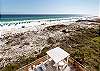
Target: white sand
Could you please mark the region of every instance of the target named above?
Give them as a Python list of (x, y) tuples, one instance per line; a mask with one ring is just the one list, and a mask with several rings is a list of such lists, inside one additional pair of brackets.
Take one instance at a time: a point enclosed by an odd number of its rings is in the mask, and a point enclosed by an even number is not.
[[(68, 24), (68, 21), (64, 20), (58, 21), (51, 21), (53, 22), (43, 21), (41, 20), (40, 22), (34, 21), (29, 23), (19, 24), (15, 26), (16, 25), (6, 26), (0, 27), (0, 37), (3, 37), (1, 36), (8, 33), (12, 34), (24, 32), (29, 31), (34, 31), (32, 30), (37, 31), (38, 31), (43, 29), (48, 26), (60, 24)], [(25, 28), (22, 28), (22, 26), (25, 26)], [(42, 24), (43, 24), (43, 25), (42, 26)]]

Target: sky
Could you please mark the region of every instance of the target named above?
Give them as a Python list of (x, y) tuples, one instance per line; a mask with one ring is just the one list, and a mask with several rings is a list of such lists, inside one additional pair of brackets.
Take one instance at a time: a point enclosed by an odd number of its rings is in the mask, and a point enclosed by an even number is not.
[(100, 1), (98, 0), (0, 0), (0, 13), (3, 14), (84, 14), (95, 15), (99, 15), (100, 9), (99, 10), (100, 6)]

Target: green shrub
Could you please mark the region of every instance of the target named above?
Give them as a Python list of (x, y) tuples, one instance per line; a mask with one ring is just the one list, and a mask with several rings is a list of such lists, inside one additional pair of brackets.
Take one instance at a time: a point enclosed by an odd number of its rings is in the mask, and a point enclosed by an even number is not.
[(8, 64), (9, 65), (5, 65), (7, 66), (5, 67), (0, 71), (16, 71), (19, 67), (19, 65), (17, 64)]

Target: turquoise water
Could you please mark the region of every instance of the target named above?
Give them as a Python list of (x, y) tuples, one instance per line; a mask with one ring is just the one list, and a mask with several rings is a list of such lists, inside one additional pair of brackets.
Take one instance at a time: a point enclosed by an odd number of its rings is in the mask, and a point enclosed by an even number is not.
[(32, 20), (45, 19), (51, 19), (60, 18), (64, 18), (75, 17), (79, 17), (83, 15), (70, 14), (64, 14), (56, 15), (58, 14), (49, 15), (45, 14), (47, 15), (32, 15), (34, 14), (30, 15), (28, 15), (24, 14), (26, 15), (23, 15), (19, 14), (21, 15), (15, 14), (11, 14), (7, 15), (0, 15), (0, 22), (4, 22), (15, 21), (19, 21), (28, 20)]
[[(34, 20), (41, 21), (41, 20), (45, 20), (50, 22), (55, 21), (68, 20), (70, 20), (70, 18), (75, 17), (81, 17), (84, 15), (74, 14), (44, 14), (40, 15), (42, 14), (38, 14), (32, 15), (34, 14), (30, 15), (32, 14), (28, 15), (30, 14), (22, 14), (24, 15), (20, 14), (8, 14), (10, 15), (5, 14), (1, 14), (0, 17), (0, 25), (1, 27), (7, 25), (7, 26), (11, 26), (13, 23), (14, 25), (26, 23), (27, 24)], [(27, 19), (27, 23), (26, 21)]]

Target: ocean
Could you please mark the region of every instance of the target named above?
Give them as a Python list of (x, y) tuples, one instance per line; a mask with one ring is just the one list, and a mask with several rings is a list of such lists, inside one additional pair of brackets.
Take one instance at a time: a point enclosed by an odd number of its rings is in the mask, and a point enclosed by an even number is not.
[(28, 20), (32, 20), (45, 19), (53, 19), (57, 18), (55, 19), (59, 18), (63, 18), (76, 17), (80, 17), (84, 15), (74, 14), (1, 14), (0, 17), (0, 22), (4, 22), (8, 21), (6, 22), (11, 21), (17, 21)]

